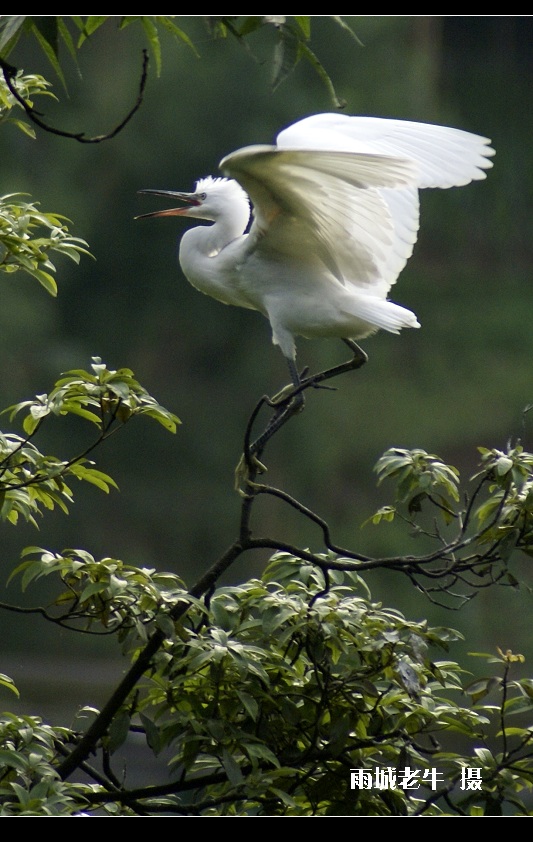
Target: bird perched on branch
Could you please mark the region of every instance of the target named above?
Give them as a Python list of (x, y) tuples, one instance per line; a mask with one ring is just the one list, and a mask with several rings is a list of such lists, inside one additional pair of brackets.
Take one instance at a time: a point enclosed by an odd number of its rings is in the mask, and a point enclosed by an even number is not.
[(296, 362), (295, 337), (337, 337), (348, 341), (364, 338), (381, 329), (396, 333), (405, 327), (420, 327), (414, 313), (388, 299), (389, 292), (413, 251), (419, 226), (419, 189), (458, 187), (486, 177), (493, 153), (489, 139), (450, 127), (399, 120), (319, 113), (296, 122), (278, 134), (275, 145), (251, 145), (225, 156), (219, 166), (224, 178), (200, 178), (193, 193), (151, 189), (139, 191), (182, 201), (183, 206), (145, 214), (141, 217), (184, 216), (213, 223), (188, 229), (181, 238), (179, 260), (184, 274), (194, 287), (222, 302), (259, 311), (271, 322), (272, 338), (287, 360), (293, 385), (300, 385)]

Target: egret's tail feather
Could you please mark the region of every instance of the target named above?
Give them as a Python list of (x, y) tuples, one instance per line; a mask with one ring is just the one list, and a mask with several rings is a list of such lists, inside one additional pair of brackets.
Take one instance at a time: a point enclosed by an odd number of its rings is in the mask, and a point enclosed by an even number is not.
[(393, 333), (398, 333), (404, 328), (419, 328), (420, 324), (415, 314), (410, 310), (385, 299), (367, 297), (363, 300), (357, 301), (357, 317), (370, 326), (375, 330), (380, 329)]

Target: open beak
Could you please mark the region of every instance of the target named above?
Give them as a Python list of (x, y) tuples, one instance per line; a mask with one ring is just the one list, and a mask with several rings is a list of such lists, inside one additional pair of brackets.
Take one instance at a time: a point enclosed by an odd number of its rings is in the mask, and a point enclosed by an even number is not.
[(183, 207), (172, 208), (165, 210), (147, 213), (136, 216), (135, 219), (169, 216), (182, 215), (187, 215), (188, 206), (199, 206), (200, 202), (195, 194), (166, 190), (144, 189), (137, 192), (144, 194), (151, 194), (171, 198), (184, 202), (187, 206)]

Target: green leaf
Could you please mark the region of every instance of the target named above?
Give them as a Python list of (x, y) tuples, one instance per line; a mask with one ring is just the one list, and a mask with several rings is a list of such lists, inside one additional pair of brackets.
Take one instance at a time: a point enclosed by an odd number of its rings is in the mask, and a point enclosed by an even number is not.
[(306, 40), (311, 37), (311, 20), (310, 16), (294, 16), (294, 19)]
[(466, 687), (465, 688), (465, 692), (471, 696), (474, 703), (478, 702), (487, 695), (494, 689), (501, 684), (501, 679), (498, 677), (490, 676), (492, 677), (479, 679), (473, 682)]
[(199, 59), (200, 55), (190, 38), (184, 30), (179, 27), (171, 20), (169, 16), (156, 16), (157, 23), (162, 25), (166, 30), (178, 40), (182, 41), (185, 45), (191, 49)]
[(531, 699), (533, 699), (533, 679), (525, 678), (518, 681), (519, 686), (523, 689), (527, 696)]
[(147, 35), (150, 48), (155, 58), (157, 76), (159, 77), (161, 73), (161, 47), (157, 28), (149, 16), (142, 16), (142, 24), (145, 34)]
[(499, 476), (502, 476), (506, 474), (512, 469), (513, 465), (513, 460), (506, 456), (503, 456), (496, 460), (495, 467), (496, 471)]
[(100, 428), (102, 425), (102, 418), (89, 410), (86, 409), (82, 406), (72, 401), (69, 401), (61, 404), (61, 414), (71, 414), (76, 415), (90, 421)]
[(21, 28), (27, 19), (27, 16), (5, 16), (2, 21), (0, 17), (1, 32), (0, 30), (0, 52), (5, 58), (9, 54), (9, 50), (13, 45), (15, 40), (19, 35), (21, 31)]
[(67, 88), (65, 79), (61, 65), (58, 58), (57, 24), (54, 17), (53, 22), (49, 21), (47, 26), (43, 25), (43, 18), (35, 17), (31, 17), (32, 26), (32, 30), (34, 34), (65, 90)]
[(57, 20), (58, 32), (62, 40), (66, 46), (73, 60), (77, 62), (77, 56), (76, 47), (71, 36), (69, 31), (64, 21), (63, 17), (58, 17)]
[(147, 743), (156, 756), (157, 756), (164, 746), (164, 738), (159, 728), (152, 719), (142, 713), (140, 715), (140, 719), (145, 731)]
[(83, 603), (88, 601), (94, 596), (98, 594), (105, 593), (108, 589), (108, 582), (91, 582), (84, 588), (79, 597), (79, 601), (83, 604)]
[(19, 698), (20, 694), (12, 679), (8, 676), (4, 674), (0, 674), (0, 686), (8, 689), (12, 692)]
[(372, 516), (362, 523), (362, 527), (370, 523), (377, 525), (383, 520), (386, 522), (392, 522), (394, 519), (397, 512), (396, 508), (393, 506), (383, 506), (372, 515)]
[(128, 736), (131, 720), (130, 714), (123, 710), (114, 718), (109, 729), (108, 738), (110, 752), (113, 753), (124, 744)]
[(55, 298), (57, 295), (57, 285), (53, 276), (49, 273), (42, 270), (26, 267), (26, 271), (32, 276), (35, 277), (47, 292)]
[(237, 29), (238, 35), (241, 37), (246, 37), (259, 29), (266, 24), (274, 23), (275, 25), (279, 25), (280, 23), (285, 23), (287, 17), (283, 16), (244, 16)]
[(87, 17), (83, 25), (83, 33), (78, 44), (79, 47), (83, 41), (99, 29), (109, 18), (109, 16), (87, 16)]
[(346, 105), (346, 101), (338, 97), (331, 78), (318, 58), (311, 50), (307, 44), (300, 43), (300, 53), (304, 56), (314, 69), (324, 84), (329, 93), (332, 102), (335, 108), (343, 109)]
[(498, 731), (496, 735), (498, 737), (504, 736), (507, 738), (515, 736), (522, 738), (531, 739), (531, 730), (519, 727), (512, 727), (506, 726), (503, 731)]
[(352, 37), (359, 46), (363, 47), (364, 45), (353, 31), (349, 25), (344, 21), (342, 17), (334, 15), (329, 17), (336, 23), (345, 31)]
[(161, 408), (157, 409), (143, 409), (140, 410), (142, 414), (152, 418), (162, 425), (166, 429), (170, 432), (176, 433), (178, 425), (181, 425), (181, 420), (176, 415)]
[(8, 750), (0, 749), (0, 766), (11, 768), (13, 768), (21, 772), (26, 772), (27, 767), (27, 763), (25, 759), (17, 754), (14, 750)]
[(475, 754), (479, 759), (482, 764), (487, 767), (493, 768), (497, 765), (494, 757), (492, 753), (489, 749), (483, 748), (475, 748), (474, 751)]
[(94, 485), (106, 493), (109, 493), (110, 487), (111, 486), (118, 490), (118, 486), (114, 480), (110, 476), (103, 472), (93, 468), (87, 468), (82, 465), (76, 464), (71, 467), (71, 472), (81, 480)]
[(6, 122), (12, 123), (20, 130), (25, 134), (32, 139), (36, 139), (36, 134), (34, 129), (30, 125), (25, 122), (15, 118), (8, 118)]
[(157, 615), (156, 623), (158, 628), (169, 638), (173, 638), (175, 630), (174, 623), (168, 615), (169, 614), (161, 613)]
[(229, 751), (225, 747), (222, 752), (222, 760), (223, 766), (229, 781), (235, 786), (239, 786), (243, 784), (244, 778), (240, 768)]
[(239, 698), (243, 706), (253, 721), (257, 721), (259, 714), (259, 705), (256, 699), (248, 693), (241, 691), (237, 691), (238, 698)]
[(280, 31), (280, 36), (274, 50), (274, 57), (272, 67), (272, 88), (274, 92), (294, 69), (300, 58), (300, 43), (291, 30), (283, 27)]

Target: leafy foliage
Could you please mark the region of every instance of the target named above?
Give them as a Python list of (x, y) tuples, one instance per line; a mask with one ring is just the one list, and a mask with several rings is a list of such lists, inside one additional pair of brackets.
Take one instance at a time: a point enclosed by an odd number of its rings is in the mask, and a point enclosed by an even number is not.
[[(134, 568), (112, 559), (96, 560), (80, 550), (54, 554), (31, 548), (32, 557), (16, 571), (26, 587), (44, 575), (58, 576), (67, 588), (54, 600), (63, 613), (63, 624), (83, 622), (86, 629), (116, 633), (125, 653), (135, 665), (153, 634), (162, 629), (161, 644), (131, 696), (125, 700), (95, 750), (105, 758), (105, 774), (83, 764), (93, 783), (82, 785), (62, 780), (62, 758), (79, 738), (75, 731), (44, 726), (38, 718), (3, 716), (0, 755), (3, 762), (0, 795), (4, 815), (58, 815), (107, 810), (111, 815), (292, 816), (350, 815), (383, 816), (494, 815), (516, 806), (523, 815), (531, 815), (524, 798), (533, 781), (530, 718), (533, 711), (533, 680), (511, 675), (524, 659), (510, 652), (483, 658), (498, 665), (498, 673), (465, 687), (473, 706), (459, 703), (463, 670), (450, 659), (434, 659), (434, 650), (444, 654), (460, 633), (408, 620), (398, 611), (373, 603), (363, 580), (355, 574), (333, 573), (328, 589), (317, 567), (301, 563), (284, 552), (274, 555), (261, 578), (216, 590), (207, 604), (192, 600), (177, 576)], [(118, 788), (112, 762), (126, 741), (143, 734), (146, 752), (169, 756), (169, 782), (128, 788), (128, 773)], [(410, 770), (417, 785), (354, 787), (352, 773), (362, 769), (377, 783), (383, 771)], [(190, 606), (179, 621), (172, 620), (172, 606), (181, 600)], [(483, 788), (468, 788), (465, 770), (475, 770)]]
[(125, 423), (134, 416), (145, 415), (154, 419), (171, 432), (176, 432), (177, 426), (180, 422), (176, 415), (163, 407), (138, 383), (130, 369), (109, 370), (99, 357), (94, 357), (91, 367), (92, 372), (80, 369), (69, 371), (59, 379), (50, 393), (36, 396), (33, 400), (20, 402), (4, 411), (10, 412), (12, 420), (22, 410), (27, 411), (22, 425), (28, 435), (33, 435), (45, 417), (72, 414), (78, 415), (96, 425), (103, 434), (108, 435), (116, 423)]
[(39, 717), (19, 716), (12, 714), (3, 714), (0, 718), (0, 759), (2, 771), (0, 781), (0, 815), (4, 817), (21, 816), (49, 816), (70, 815), (76, 811), (80, 796), (73, 798), (70, 794), (71, 787), (67, 788), (60, 780), (53, 767), (59, 745), (67, 743), (69, 738), (69, 730), (64, 728), (54, 728), (43, 723)]
[(422, 502), (426, 498), (437, 502), (445, 513), (451, 514), (449, 501), (459, 501), (458, 486), (459, 475), (457, 469), (444, 463), (440, 458), (421, 449), (409, 450), (394, 448), (389, 450), (379, 459), (375, 469), (380, 483), (387, 478), (394, 479), (396, 483), (396, 496), (399, 501), (408, 505), (409, 514), (420, 510)]
[[(24, 412), (23, 427), (27, 438), (13, 433), (0, 433), (0, 517), (16, 525), (20, 515), (36, 526), (35, 516), (45, 509), (51, 510), (57, 505), (66, 513), (73, 498), (69, 482), (75, 479), (92, 484), (106, 493), (117, 485), (110, 476), (94, 467), (94, 463), (86, 459), (89, 453), (133, 417), (143, 415), (154, 419), (172, 433), (180, 422), (176, 415), (163, 407), (140, 385), (130, 369), (111, 370), (98, 358), (93, 358), (92, 371), (80, 370), (70, 371), (59, 379), (49, 394), (42, 394), (4, 410), (13, 420), (17, 414)], [(86, 447), (82, 453), (63, 458), (43, 454), (31, 440), (47, 420), (69, 415), (79, 416), (99, 428), (97, 438)]]
[[(434, 689), (459, 686), (455, 665), (430, 663), (426, 655), (429, 644), (446, 647), (454, 632), (426, 628), (425, 624), (409, 623), (397, 612), (384, 609), (356, 593), (364, 585), (355, 577), (336, 575), (336, 584), (325, 592), (320, 573), (282, 553), (272, 559), (261, 580), (253, 580), (240, 587), (219, 589), (211, 600), (207, 619), (191, 610), (183, 633), (162, 649), (139, 703), (140, 718), (156, 751), (169, 743), (174, 753), (170, 762), (173, 775), (185, 787), (189, 779), (197, 784), (186, 813), (190, 815), (265, 815), (390, 814), (390, 810), (379, 793), (354, 793), (349, 790), (349, 770), (357, 766), (394, 765), (406, 758), (426, 766), (423, 743), (432, 733), (455, 727), (442, 720)], [(449, 703), (449, 722), (455, 717), (458, 728), (476, 729), (480, 717)], [(183, 809), (178, 786), (175, 803), (179, 812)], [(397, 804), (398, 814), (408, 810), (407, 803)]]
[[(0, 22), (0, 57), (8, 57), (22, 34), (32, 36), (38, 41), (58, 77), (66, 88), (59, 47), (64, 45), (75, 61), (77, 52), (105, 23), (117, 21), (119, 31), (134, 24), (141, 25), (155, 62), (157, 74), (161, 73), (162, 55), (160, 32), (167, 33), (179, 44), (183, 44), (199, 58), (199, 51), (184, 28), (175, 23), (175, 16), (72, 16), (66, 19), (60, 16), (6, 16)], [(312, 16), (214, 16), (205, 18), (207, 29), (213, 38), (225, 38), (229, 35), (241, 41), (263, 28), (273, 28), (277, 35), (272, 64), (272, 85), (274, 89), (286, 79), (302, 58), (309, 62), (329, 91), (335, 107), (342, 107), (342, 103), (337, 96), (331, 79), (325, 68), (309, 46)], [(335, 23), (357, 41), (352, 31), (339, 16), (330, 16)], [(75, 32), (71, 33), (67, 22), (73, 23)]]
[(34, 203), (25, 200), (21, 194), (8, 194), (0, 197), (0, 271), (11, 273), (21, 270), (37, 279), (49, 294), (57, 296), (57, 284), (52, 274), (57, 270), (51, 259), (52, 252), (65, 255), (78, 264), (81, 254), (88, 254), (86, 242), (80, 238), (72, 236), (69, 232), (66, 218), (53, 213), (42, 213)]
[[(25, 75), (22, 71), (17, 71), (12, 80), (12, 85), (19, 95), (30, 107), (34, 107), (34, 97), (39, 96), (54, 96), (49, 90), (50, 84), (44, 77), (36, 74)], [(13, 124), (31, 138), (35, 138), (35, 131), (28, 122), (12, 114), (14, 108), (22, 108), (20, 101), (15, 97), (7, 85), (4, 77), (0, 77), (0, 124), (9, 123)]]
[[(337, 95), (330, 77), (322, 64), (309, 46), (311, 35), (311, 16), (291, 16), (277, 15), (273, 16), (216, 17), (207, 18), (208, 24), (215, 37), (226, 37), (230, 33), (239, 39), (246, 37), (266, 26), (273, 26), (277, 31), (277, 41), (274, 52), (272, 67), (272, 87), (274, 91), (293, 72), (299, 62), (303, 59), (309, 62), (329, 91), (334, 107), (341, 108), (346, 104)], [(330, 17), (352, 36), (359, 43), (355, 35), (339, 16)]]
[(151, 623), (161, 624), (168, 630), (173, 627), (166, 620), (167, 609), (183, 594), (184, 586), (177, 575), (159, 573), (154, 569), (137, 568), (116, 559), (106, 558), (98, 561), (85, 550), (66, 550), (62, 553), (55, 553), (36, 547), (27, 547), (22, 554), (26, 560), (13, 570), (9, 579), (20, 577), (22, 590), (26, 589), (31, 583), (48, 576), (59, 576), (65, 588), (53, 601), (59, 613), (55, 615), (55, 621), (72, 628), (107, 633), (119, 631), (119, 641), (134, 627), (137, 640), (146, 642), (147, 636), (146, 627)]
[(480, 448), (483, 466), (490, 484), (490, 497), (476, 510), (476, 516), (483, 530), (483, 540), (487, 542), (498, 540), (508, 546), (519, 546), (521, 550), (529, 555), (533, 555), (533, 454), (525, 452), (519, 444), (505, 452), (495, 449)]

